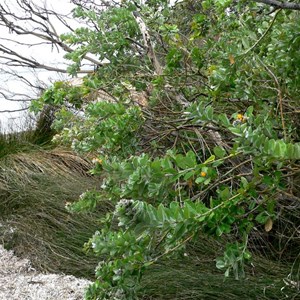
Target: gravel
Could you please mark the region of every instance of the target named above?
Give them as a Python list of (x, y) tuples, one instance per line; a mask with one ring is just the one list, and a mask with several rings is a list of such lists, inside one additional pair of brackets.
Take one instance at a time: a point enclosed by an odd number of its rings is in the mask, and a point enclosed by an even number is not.
[(28, 260), (24, 259), (20, 259), (14, 255), (12, 251), (6, 251), (0, 244), (0, 300), (79, 300), (84, 299), (84, 291), (90, 282), (84, 279), (79, 279), (73, 276), (60, 275), (56, 274), (43, 274), (38, 272), (33, 268)]

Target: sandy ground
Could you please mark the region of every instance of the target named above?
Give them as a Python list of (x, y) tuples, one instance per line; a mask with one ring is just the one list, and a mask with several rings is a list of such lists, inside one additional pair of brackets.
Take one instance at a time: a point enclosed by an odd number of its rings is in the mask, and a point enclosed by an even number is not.
[(32, 268), (29, 261), (24, 259), (20, 259), (13, 255), (13, 252), (7, 251), (0, 245), (0, 300), (78, 300), (84, 299), (84, 289), (88, 286), (89, 281), (83, 279), (79, 279), (73, 276), (69, 276), (53, 274), (41, 274)]

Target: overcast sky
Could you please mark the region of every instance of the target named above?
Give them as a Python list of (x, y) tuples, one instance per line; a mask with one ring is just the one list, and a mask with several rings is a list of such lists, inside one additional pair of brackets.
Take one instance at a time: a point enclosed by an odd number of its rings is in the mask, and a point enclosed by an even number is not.
[[(56, 48), (52, 49), (50, 45), (42, 45), (31, 47), (18, 44), (22, 42), (28, 43), (28, 36), (21, 36), (10, 33), (7, 28), (0, 26), (0, 44), (7, 46), (13, 46), (14, 51), (18, 52), (27, 57), (31, 57), (35, 58), (39, 61), (56, 66), (60, 66), (66, 62), (63, 58), (64, 52), (62, 51), (58, 52)], [(36, 91), (30, 88), (21, 81), (16, 79), (17, 78), (0, 70), (0, 92), (8, 93), (8, 91), (21, 94), (32, 95), (33, 98), (36, 94)], [(16, 72), (24, 77), (29, 81), (35, 83), (40, 81), (48, 85), (50, 85), (54, 80), (66, 78), (66, 76), (44, 70), (34, 72), (28, 69), (17, 67), (9, 69), (13, 72)], [(75, 7), (69, 0), (34, 0), (34, 3), (39, 4), (45, 3), (46, 7), (60, 13), (67, 14)], [(21, 112), (17, 112), (13, 113), (0, 113), (1, 128), (14, 127), (13, 129), (17, 130), (24, 120), (19, 117), (25, 114)], [(25, 103), (19, 102), (7, 101), (0, 94), (0, 111), (11, 110), (15, 110), (24, 107)], [(69, 31), (53, 18), (52, 22), (59, 34)], [(0, 65), (1, 69), (9, 70), (3, 63), (0, 58)], [(12, 8), (15, 0), (7, 1)], [(33, 37), (30, 37), (30, 43), (35, 43)], [(21, 95), (16, 97), (17, 99), (26, 98)], [(77, 26), (74, 20), (73, 26)], [(16, 41), (17, 42), (8, 41), (7, 39)]]

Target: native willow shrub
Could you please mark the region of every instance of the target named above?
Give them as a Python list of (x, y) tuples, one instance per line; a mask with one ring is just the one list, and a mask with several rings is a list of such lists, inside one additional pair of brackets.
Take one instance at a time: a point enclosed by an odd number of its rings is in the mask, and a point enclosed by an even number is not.
[[(58, 133), (56, 139), (73, 146), (73, 150), (94, 155), (95, 165), (91, 173), (100, 176), (102, 183), (100, 191), (88, 191), (82, 195), (78, 202), (67, 208), (74, 211), (93, 209), (104, 199), (109, 199), (116, 208), (102, 220), (102, 226), (85, 247), (104, 258), (96, 270), (96, 280), (87, 293), (87, 299), (133, 299), (137, 297), (138, 285), (145, 270), (163, 258), (184, 251), (188, 242), (196, 240), (200, 231), (214, 237), (227, 236), (231, 242), (224, 246), (224, 256), (216, 258), (216, 267), (224, 271), (227, 277), (233, 275), (237, 280), (245, 275), (244, 266), (252, 257), (248, 248), (249, 238), (258, 225), (268, 233), (279, 216), (277, 208), (280, 197), (289, 186), (288, 178), (296, 174), (300, 157), (299, 134), (296, 129), (300, 121), (292, 114), (298, 105), (299, 85), (299, 70), (292, 66), (300, 59), (297, 13), (278, 10), (272, 13), (270, 8), (253, 2), (218, 1), (185, 1), (172, 7), (167, 1), (151, 1), (138, 5), (130, 1), (123, 3), (121, 7), (108, 7), (101, 12), (79, 7), (73, 15), (95, 25), (95, 28), (83, 29), (61, 36), (65, 42), (78, 48), (66, 57), (75, 63), (69, 68), (72, 74), (77, 72), (84, 53), (90, 52), (111, 62), (84, 79), (82, 87), (66, 87), (61, 83), (54, 84), (32, 107), (37, 108), (47, 103), (60, 107), (54, 126)], [(84, 103), (91, 93), (98, 89), (108, 90), (117, 102)], [(149, 93), (149, 105), (142, 108), (132, 105), (130, 90)], [(152, 42), (137, 24), (136, 15), (144, 19)], [(160, 62), (161, 71), (155, 64), (155, 59)], [(283, 64), (285, 58), (289, 63)]]

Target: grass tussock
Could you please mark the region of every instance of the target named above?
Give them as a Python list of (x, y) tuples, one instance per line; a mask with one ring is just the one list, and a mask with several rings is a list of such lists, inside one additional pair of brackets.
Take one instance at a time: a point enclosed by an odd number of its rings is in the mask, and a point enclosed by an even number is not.
[(108, 209), (108, 204), (103, 204), (100, 212), (75, 215), (70, 214), (65, 208), (66, 202), (71, 202), (78, 199), (79, 195), (87, 189), (97, 188), (98, 180), (86, 174), (91, 166), (88, 161), (78, 157), (70, 152), (61, 150), (45, 151), (39, 150), (26, 153), (22, 153), (6, 156), (0, 160), (0, 237), (6, 248), (13, 248), (16, 254), (22, 257), (28, 257), (36, 268), (43, 271), (58, 272), (88, 277), (92, 275), (98, 260), (93, 257), (88, 257), (83, 251), (83, 245), (98, 228), (98, 217)]
[(55, 113), (56, 109), (51, 106), (46, 106), (37, 116), (34, 116), (29, 113), (25, 115), (25, 119), (24, 126), (18, 126), (17, 131), (14, 125), (12, 124), (5, 129), (1, 127), (1, 122), (0, 125), (0, 159), (8, 155), (23, 152), (29, 152), (34, 149), (45, 148), (54, 148), (51, 144), (52, 139), (56, 132), (52, 129), (52, 125), (55, 117)]
[[(203, 237), (194, 247), (193, 254), (186, 257), (179, 257), (167, 260), (149, 269), (145, 275), (140, 293), (141, 299), (147, 300), (154, 299), (174, 300), (191, 299), (195, 300), (216, 299), (233, 299), (237, 300), (242, 299), (297, 299), (300, 295), (299, 290), (294, 281), (290, 281), (290, 276), (291, 270), (290, 266), (278, 263), (259, 256), (254, 257), (252, 264), (247, 267), (246, 278), (238, 280), (236, 280), (231, 276), (225, 279), (223, 272), (216, 269), (213, 254), (222, 254), (217, 242)], [(203, 249), (207, 249), (207, 254), (203, 254)]]

